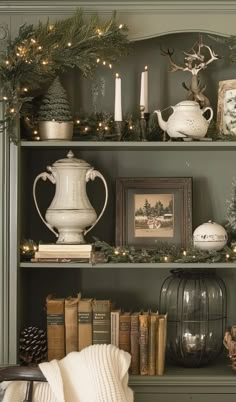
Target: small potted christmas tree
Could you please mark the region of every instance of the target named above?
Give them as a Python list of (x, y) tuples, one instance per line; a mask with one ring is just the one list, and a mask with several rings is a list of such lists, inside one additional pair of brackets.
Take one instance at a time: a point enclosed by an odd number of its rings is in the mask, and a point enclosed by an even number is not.
[(42, 99), (42, 102), (38, 114), (39, 128), (39, 132), (41, 140), (71, 140), (73, 133), (73, 125), (72, 116), (69, 105), (68, 98), (67, 94), (60, 81), (58, 76), (56, 77), (50, 86), (47, 92)]

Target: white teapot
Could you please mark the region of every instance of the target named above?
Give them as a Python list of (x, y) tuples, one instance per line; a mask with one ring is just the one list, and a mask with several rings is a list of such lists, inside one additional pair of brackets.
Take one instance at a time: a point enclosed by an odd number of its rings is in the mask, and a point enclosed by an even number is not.
[[(58, 238), (57, 243), (64, 244), (62, 243), (78, 244), (85, 243), (84, 237), (96, 224), (100, 219), (104, 212), (107, 204), (108, 196), (108, 190), (106, 181), (100, 172), (96, 170), (83, 160), (75, 158), (73, 152), (69, 151), (66, 158), (56, 161), (52, 166), (48, 166), (47, 169), (51, 174), (45, 172), (41, 173), (35, 178), (33, 186), (33, 197), (38, 214), (44, 223)], [(86, 184), (89, 180), (93, 180), (98, 176), (103, 182), (105, 189), (105, 201), (101, 212), (98, 217), (87, 196), (86, 189)], [(46, 212), (44, 219), (39, 209), (36, 197), (36, 186), (39, 179), (46, 181), (48, 179), (56, 186), (54, 197)], [(58, 231), (58, 234), (54, 229), (55, 227)]]
[[(198, 139), (204, 137), (207, 132), (209, 124), (213, 117), (213, 111), (211, 107), (207, 107), (201, 110), (198, 103), (194, 101), (187, 100), (180, 102), (174, 106), (169, 107), (173, 109), (173, 113), (169, 117), (167, 121), (163, 120), (160, 109), (154, 112), (157, 113), (159, 125), (170, 137), (175, 138), (180, 138), (189, 137), (194, 139)], [(210, 112), (210, 116), (207, 120), (203, 115), (208, 109)]]

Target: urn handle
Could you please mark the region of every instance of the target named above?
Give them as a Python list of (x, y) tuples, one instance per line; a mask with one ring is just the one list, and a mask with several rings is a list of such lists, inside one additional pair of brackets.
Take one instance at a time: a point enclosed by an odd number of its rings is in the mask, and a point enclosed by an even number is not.
[(33, 185), (33, 197), (36, 208), (39, 215), (44, 224), (58, 237), (59, 236), (58, 234), (49, 223), (47, 223), (45, 219), (43, 217), (39, 209), (36, 197), (36, 186), (39, 179), (41, 179), (45, 182), (48, 178), (51, 182), (51, 183), (55, 184), (56, 182), (55, 178), (50, 174), (46, 172), (42, 172), (44, 173), (40, 173), (35, 179)]
[(99, 177), (103, 182), (105, 189), (105, 199), (103, 207), (99, 215), (96, 220), (84, 233), (85, 236), (98, 222), (102, 216), (104, 212), (107, 205), (108, 197), (108, 189), (106, 181), (102, 174), (98, 171), (93, 169), (93, 168), (89, 170), (88, 170), (86, 174), (86, 182), (90, 181), (88, 180), (93, 180), (97, 177)]
[(210, 112), (210, 117), (207, 119), (206, 119), (208, 123), (210, 123), (213, 117), (213, 109), (210, 107), (206, 107), (202, 109), (201, 108), (201, 113), (204, 114), (208, 109)]

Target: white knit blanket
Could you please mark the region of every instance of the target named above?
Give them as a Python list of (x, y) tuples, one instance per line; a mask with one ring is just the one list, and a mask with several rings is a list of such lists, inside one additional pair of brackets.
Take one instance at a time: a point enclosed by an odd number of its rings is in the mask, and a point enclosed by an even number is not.
[[(80, 352), (71, 352), (66, 357), (59, 361), (53, 360), (47, 363), (41, 363), (39, 366), (49, 383), (35, 383), (34, 387), (33, 402), (133, 402), (133, 392), (128, 386), (128, 369), (130, 364), (131, 356), (126, 352), (117, 348), (113, 345), (93, 345), (88, 347)], [(26, 386), (25, 382), (12, 382), (7, 386), (3, 402), (22, 402), (24, 398), (24, 394)]]

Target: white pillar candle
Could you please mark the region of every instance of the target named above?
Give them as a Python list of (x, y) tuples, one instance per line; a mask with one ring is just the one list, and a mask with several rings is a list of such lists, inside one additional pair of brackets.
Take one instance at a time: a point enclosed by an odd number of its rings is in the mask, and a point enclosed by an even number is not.
[(116, 74), (115, 83), (115, 99), (114, 116), (114, 120), (117, 121), (122, 121), (122, 112), (121, 95), (121, 79), (119, 76), (119, 74)]
[(147, 113), (148, 113), (148, 70), (146, 65), (145, 68), (145, 72), (144, 70), (141, 74), (141, 82), (140, 99), (140, 106), (144, 107), (144, 112)]

